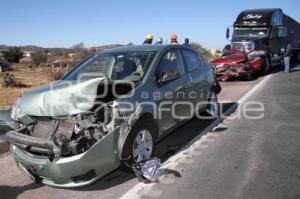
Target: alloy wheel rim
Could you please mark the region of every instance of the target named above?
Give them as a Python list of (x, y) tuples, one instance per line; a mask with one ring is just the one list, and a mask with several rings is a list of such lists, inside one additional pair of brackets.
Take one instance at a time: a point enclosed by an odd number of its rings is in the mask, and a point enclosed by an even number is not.
[(153, 151), (153, 140), (152, 135), (149, 130), (144, 129), (140, 131), (139, 131), (134, 141), (133, 146), (133, 158), (136, 163), (141, 162), (145, 160), (150, 159)]

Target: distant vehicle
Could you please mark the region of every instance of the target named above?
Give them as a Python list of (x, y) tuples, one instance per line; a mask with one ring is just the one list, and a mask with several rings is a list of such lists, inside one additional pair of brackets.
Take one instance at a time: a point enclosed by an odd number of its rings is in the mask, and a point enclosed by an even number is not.
[(225, 81), (229, 79), (240, 77), (241, 78), (246, 78), (247, 81), (252, 80), (254, 74), (258, 73), (259, 72), (263, 69), (264, 64), (264, 60), (265, 58), (260, 57), (257, 51), (253, 51), (249, 53), (244, 53), (246, 52), (236, 49), (231, 49), (229, 50), (225, 50), (222, 55), (222, 56), (216, 59), (212, 62), (212, 64), (215, 68), (217, 77), (218, 80)]
[[(233, 31), (231, 41), (231, 47), (237, 49), (241, 48), (246, 53), (254, 51), (258, 52), (260, 57), (266, 57), (263, 70), (267, 74), (271, 66), (275, 66), (282, 63), (283, 58), (282, 56), (287, 45), (287, 41), (291, 42), (293, 55), (298, 57), (300, 61), (300, 24), (296, 21), (287, 15), (283, 13), (282, 9), (276, 8), (274, 9), (260, 9), (246, 10), (241, 12), (238, 16), (236, 20), (233, 25)], [(231, 29), (227, 28), (226, 33), (226, 38), (229, 39), (230, 35), (230, 30)]]
[[(196, 113), (204, 111), (215, 117), (218, 112), (217, 99), (216, 95), (220, 92), (220, 86), (217, 81), (213, 69), (202, 56), (190, 47), (181, 45), (141, 45), (112, 49), (100, 53), (96, 53), (82, 62), (63, 77), (61, 81), (48, 86), (25, 93), (21, 97), (11, 109), (11, 117), (18, 127), (6, 134), (11, 145), (11, 152), (21, 170), (35, 181), (58, 187), (76, 187), (88, 185), (94, 182), (120, 166), (127, 170), (131, 169), (132, 164), (148, 160), (153, 155), (155, 143)], [(179, 102), (195, 105), (195, 110), (185, 106), (172, 106)], [(5, 120), (8, 114), (0, 111), (0, 120), (4, 124), (10, 124)], [(161, 109), (161, 105), (165, 111), (161, 111), (161, 117), (157, 116), (157, 112)], [(193, 97), (188, 96), (192, 90)], [(174, 109), (176, 115), (172, 114)]]

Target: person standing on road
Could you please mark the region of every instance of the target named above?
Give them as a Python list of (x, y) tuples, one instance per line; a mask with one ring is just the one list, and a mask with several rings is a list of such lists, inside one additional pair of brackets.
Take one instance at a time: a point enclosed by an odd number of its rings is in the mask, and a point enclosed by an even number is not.
[(178, 45), (179, 44), (177, 40), (177, 35), (176, 34), (172, 34), (171, 37), (171, 45)]
[(154, 44), (163, 44), (163, 38), (161, 37), (160, 37), (156, 40), (158, 41)]
[(289, 73), (290, 69), (290, 65), (291, 49), (291, 45), (289, 41), (287, 41), (287, 44), (284, 56), (284, 64), (285, 68), (284, 71), (285, 73)]
[(143, 44), (152, 44), (153, 40), (153, 35), (151, 34), (147, 34), (146, 37), (145, 42), (144, 40)]
[(186, 37), (183, 45), (189, 46), (189, 39), (187, 38)]

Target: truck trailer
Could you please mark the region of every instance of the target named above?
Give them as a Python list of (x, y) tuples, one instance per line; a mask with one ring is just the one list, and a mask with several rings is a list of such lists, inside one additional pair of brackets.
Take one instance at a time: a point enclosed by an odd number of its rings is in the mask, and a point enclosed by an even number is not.
[(227, 28), (226, 33), (226, 38), (229, 39), (231, 35), (231, 48), (243, 50), (246, 53), (257, 51), (260, 57), (264, 58), (265, 61), (263, 69), (263, 73), (268, 73), (270, 67), (279, 65), (283, 63), (283, 56), (288, 42), (292, 45), (292, 58), (300, 60), (300, 25), (298, 22), (287, 15), (279, 8), (274, 8), (272, 9), (259, 9), (245, 10), (240, 13), (233, 24), (233, 30), (231, 34), (231, 28)]

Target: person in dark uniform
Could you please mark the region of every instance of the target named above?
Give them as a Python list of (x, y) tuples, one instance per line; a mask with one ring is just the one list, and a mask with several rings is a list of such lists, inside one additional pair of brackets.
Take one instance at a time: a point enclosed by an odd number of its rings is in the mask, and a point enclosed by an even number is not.
[(183, 45), (187, 45), (188, 47), (189, 43), (189, 39), (187, 38), (186, 37)]

